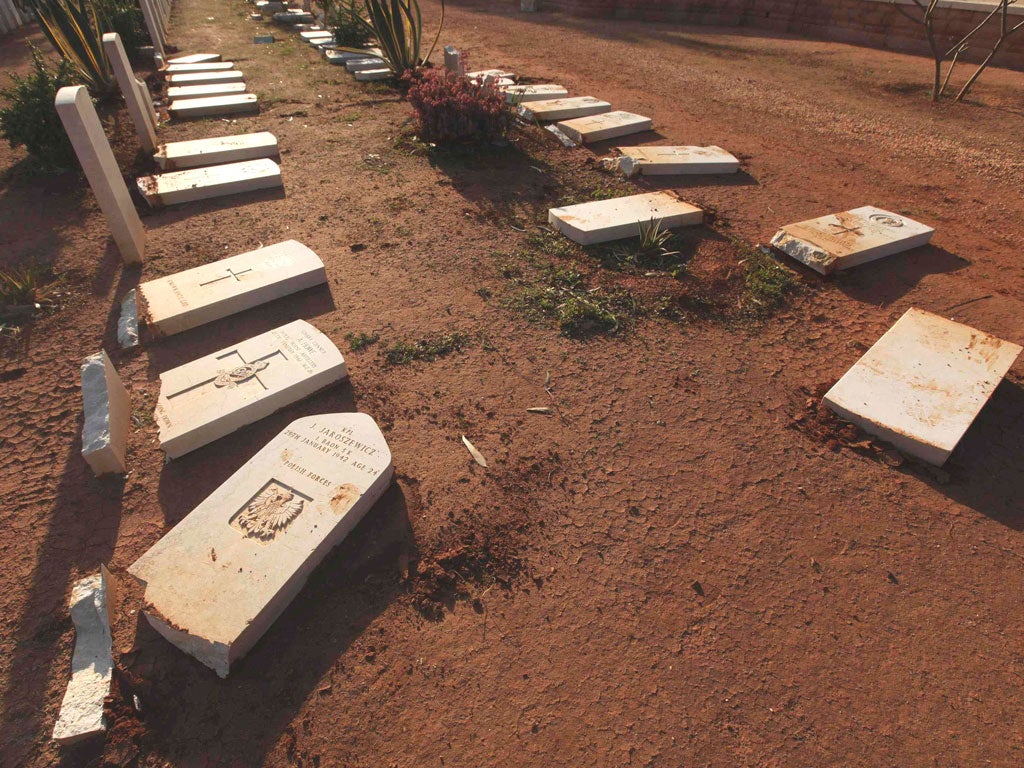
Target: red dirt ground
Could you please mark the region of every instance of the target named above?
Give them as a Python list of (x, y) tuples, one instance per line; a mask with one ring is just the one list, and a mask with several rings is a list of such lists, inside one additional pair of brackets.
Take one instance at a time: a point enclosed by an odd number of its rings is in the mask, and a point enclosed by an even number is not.
[[(0, 147), (0, 252), (4, 266), (36, 259), (56, 265), (63, 307), (35, 322), (25, 357), (5, 359), (0, 383), (2, 475), (0, 698), (3, 766), (484, 766), (968, 766), (1019, 766), (1024, 758), (1021, 467), (1024, 463), (1024, 363), (1018, 363), (941, 473), (893, 463), (816, 414), (813, 396), (835, 379), (910, 305), (933, 310), (1019, 343), (1024, 341), (1022, 74), (993, 70), (971, 104), (931, 106), (922, 92), (929, 64), (921, 59), (827, 43), (743, 33), (513, 13), (511, 2), (450, 5), (443, 40), (468, 51), (475, 66), (508, 68), (651, 116), (665, 142), (722, 145), (745, 160), (740, 177), (683, 180), (680, 194), (717, 212), (716, 223), (688, 235), (695, 274), (718, 276), (731, 302), (740, 265), (727, 236), (763, 242), (783, 223), (871, 202), (936, 225), (935, 245), (824, 281), (804, 271), (788, 307), (759, 320), (688, 313), (682, 321), (644, 319), (619, 336), (580, 342), (528, 321), (503, 300), (517, 289), (503, 265), (561, 196), (613, 183), (589, 165), (590, 150), (564, 150), (526, 130), (508, 149), (425, 154), (399, 142), (408, 108), (389, 88), (360, 86), (297, 41), (254, 47), (246, 6), (236, 2), (179, 0), (170, 37), (183, 51), (216, 49), (239, 64), (264, 105), (260, 116), (160, 127), (167, 140), (266, 128), (280, 137), (286, 192), (147, 212), (148, 254), (142, 269), (122, 269), (93, 197), (73, 175), (43, 178), (28, 173), (22, 152)], [(312, 413), (358, 408), (379, 420), (395, 455), (398, 482), (225, 681), (138, 624), (129, 600), (117, 623), (118, 674), (107, 741), (61, 752), (48, 741), (68, 675), (74, 633), (66, 603), (72, 582), (106, 563), (124, 569), (292, 419)], [(164, 466), (151, 417), (161, 371), (300, 316), (314, 322), (346, 352), (352, 381)], [(288, 238), (300, 239), (324, 257), (331, 284), (126, 354), (115, 348), (116, 305), (135, 282)], [(79, 360), (105, 346), (132, 392), (135, 413), (127, 479), (97, 481), (80, 458)], [(469, 334), (466, 349), (432, 362), (386, 366), (384, 345), (450, 332)], [(125, 172), (141, 167), (125, 112), (105, 117)], [(0, 67), (25, 69), (22, 35), (0, 41)], [(643, 282), (579, 261), (594, 281)], [(459, 441), (465, 433), (488, 458), (490, 470), (475, 466)], [(351, 352), (344, 336), (379, 333), (379, 344)], [(544, 404), (555, 416), (525, 413)]]

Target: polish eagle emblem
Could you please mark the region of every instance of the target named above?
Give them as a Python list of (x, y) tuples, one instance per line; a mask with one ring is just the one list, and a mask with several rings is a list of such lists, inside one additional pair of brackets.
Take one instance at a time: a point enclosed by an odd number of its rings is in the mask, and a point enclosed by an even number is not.
[(236, 519), (235, 523), (244, 531), (247, 536), (265, 541), (271, 540), (294, 520), (303, 509), (304, 500), (291, 491), (276, 483), (271, 483), (252, 500)]
[(240, 366), (224, 371), (219, 371), (217, 376), (214, 381), (214, 385), (219, 388), (233, 388), (242, 383), (254, 377), (261, 371), (268, 367), (269, 362), (265, 360), (258, 360), (258, 361)]

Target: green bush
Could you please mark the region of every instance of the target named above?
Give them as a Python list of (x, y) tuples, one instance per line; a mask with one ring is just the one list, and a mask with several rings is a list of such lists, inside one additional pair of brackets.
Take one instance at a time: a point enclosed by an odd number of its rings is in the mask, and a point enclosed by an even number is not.
[(134, 60), (138, 58), (140, 48), (151, 43), (144, 25), (144, 19), (139, 5), (131, 0), (93, 0), (98, 12), (104, 19), (104, 25), (105, 31), (118, 33), (129, 59)]
[(0, 97), (9, 104), (0, 109), (0, 134), (12, 147), (23, 146), (47, 170), (64, 170), (77, 165), (73, 149), (54, 106), (55, 97), (60, 88), (76, 84), (75, 68), (64, 58), (53, 71), (49, 68), (38, 49), (32, 47), (34, 72), (25, 77), (10, 74), (12, 85), (0, 92)]
[(362, 20), (359, 12), (355, 5), (355, 0), (338, 0), (337, 4), (332, 4), (330, 8), (325, 15), (328, 28), (332, 29), (335, 41), (339, 46), (354, 48), (363, 48), (373, 39), (369, 28)]

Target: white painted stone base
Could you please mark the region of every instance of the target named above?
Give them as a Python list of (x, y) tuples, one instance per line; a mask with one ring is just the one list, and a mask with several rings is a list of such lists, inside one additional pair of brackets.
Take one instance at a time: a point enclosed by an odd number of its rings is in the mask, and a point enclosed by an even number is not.
[(319, 562), (348, 535), (390, 485), (393, 474), (391, 454), (383, 434), (368, 414), (329, 413), (303, 418), (292, 422), (128, 569), (144, 586), (147, 620), (167, 640), (224, 678), (270, 627), (301, 590)]
[(244, 77), (242, 72), (235, 70), (220, 72), (190, 73), (173, 75), (167, 76), (167, 82), (169, 86), (186, 86), (210, 84), (233, 82), (244, 82)]
[(151, 207), (158, 207), (283, 186), (280, 168), (273, 160), (260, 159), (214, 166), (188, 169), (151, 176), (141, 177), (137, 180), (138, 188)]
[(168, 171), (274, 157), (279, 154), (278, 142), (275, 136), (267, 131), (257, 133), (173, 142), (161, 145), (157, 149), (154, 158), (162, 170)]
[(168, 109), (169, 114), (175, 119), (187, 119), (245, 113), (258, 111), (259, 107), (256, 95), (249, 93), (243, 93), (234, 95), (211, 97), (195, 98), (172, 102)]
[(215, 53), (199, 53), (174, 57), (167, 60), (167, 65), (182, 64), (200, 64), (221, 61), (221, 54)]
[(698, 225), (703, 222), (703, 210), (681, 201), (672, 193), (663, 191), (585, 203), (549, 210), (549, 223), (563, 234), (578, 243), (588, 245), (635, 237), (639, 235), (639, 226), (652, 220), (661, 222), (663, 228), (669, 229), (677, 227)]
[(173, 102), (180, 102), (188, 99), (201, 98), (240, 94), (245, 93), (247, 85), (243, 82), (191, 86), (170, 86), (167, 90), (167, 97)]
[(912, 308), (906, 312), (824, 396), (823, 403), (840, 417), (893, 444), (902, 452), (937, 466), (945, 462), (1022, 351), (1020, 346), (939, 316)]
[(611, 111), (611, 104), (593, 97), (586, 96), (561, 99), (542, 100), (519, 105), (519, 115), (527, 120), (554, 122), (604, 113)]
[(593, 143), (651, 130), (652, 119), (624, 111), (613, 111), (606, 113), (562, 121), (557, 124), (560, 130), (576, 142), (582, 144)]
[(99, 573), (79, 581), (73, 586), (70, 602), (70, 613), (75, 626), (76, 639), (71, 665), (71, 676), (62, 703), (59, 716), (51, 737), (61, 745), (68, 745), (96, 734), (104, 733), (107, 727), (104, 717), (104, 700), (109, 693), (113, 667), (109, 604), (113, 597), (105, 568)]
[(84, 420), (82, 439), (82, 455), (97, 476), (110, 473), (126, 473), (126, 446), (131, 409), (129, 395), (105, 351), (100, 352), (85, 359), (81, 367)]
[(214, 61), (216, 62), (196, 63), (170, 64), (164, 70), (167, 75), (233, 70), (234, 66), (234, 62), (226, 62)]
[(326, 282), (325, 268), (319, 257), (309, 248), (294, 239), (210, 263), (188, 270), (143, 283), (138, 288), (138, 300), (143, 321), (155, 335), (166, 336), (184, 331)]

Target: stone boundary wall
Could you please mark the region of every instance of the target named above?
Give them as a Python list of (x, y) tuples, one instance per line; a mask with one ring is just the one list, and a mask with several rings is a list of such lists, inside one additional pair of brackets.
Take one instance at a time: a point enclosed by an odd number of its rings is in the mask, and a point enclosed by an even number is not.
[[(539, 9), (561, 11), (578, 16), (663, 22), (726, 27), (741, 26), (911, 53), (930, 55), (922, 24), (905, 17), (886, 0), (541, 0)], [(942, 3), (936, 15), (937, 40), (948, 48), (982, 21), (991, 8), (978, 4), (948, 0)], [(994, 66), (1024, 70), (1024, 28), (1006, 40), (993, 62)], [(979, 61), (987, 52), (997, 36), (998, 18), (994, 18), (976, 37), (971, 49), (960, 58), (967, 61)], [(1009, 20), (1011, 24), (1024, 20), (1024, 3), (1016, 7), (1011, 6)], [(911, 14), (918, 11), (910, 0), (898, 0)]]

